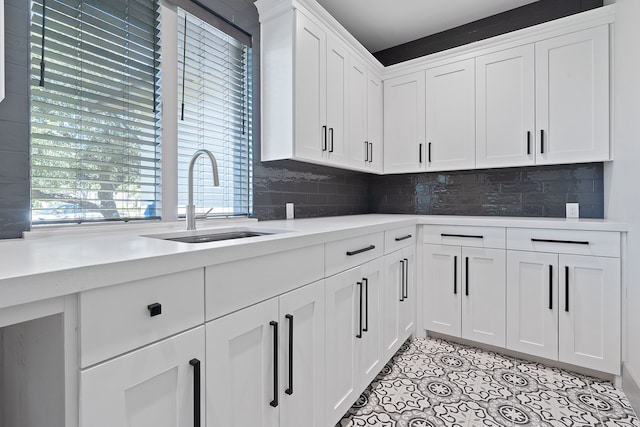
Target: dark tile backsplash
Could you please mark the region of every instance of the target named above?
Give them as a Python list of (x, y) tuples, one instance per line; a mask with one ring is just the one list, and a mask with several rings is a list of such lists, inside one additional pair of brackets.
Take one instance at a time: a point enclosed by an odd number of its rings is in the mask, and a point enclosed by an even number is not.
[(451, 172), (377, 176), (370, 176), (369, 187), (371, 212), (434, 215), (526, 216), (537, 217), (565, 217), (565, 202), (580, 202), (580, 218), (604, 218), (603, 163), (589, 164), (561, 165)]
[(262, 220), (285, 218), (285, 203), (294, 203), (295, 217), (300, 218), (327, 216), (361, 214), (370, 213), (369, 202), (369, 181), (370, 177), (366, 174), (293, 161), (277, 161), (273, 162), (255, 162), (254, 167), (254, 216)]

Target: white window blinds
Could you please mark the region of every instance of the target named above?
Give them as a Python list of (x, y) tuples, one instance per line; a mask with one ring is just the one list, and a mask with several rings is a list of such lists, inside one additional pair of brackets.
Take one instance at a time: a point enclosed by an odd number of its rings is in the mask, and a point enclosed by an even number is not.
[(194, 152), (199, 149), (211, 150), (216, 158), (219, 172), (220, 186), (214, 188), (211, 167), (206, 156), (201, 156), (196, 165), (194, 176), (194, 202), (198, 213), (219, 216), (250, 215), (252, 202), (251, 93), (251, 48), (184, 10), (179, 9), (178, 63), (178, 114), (178, 214), (184, 217), (187, 200), (188, 183), (187, 179), (189, 162)]
[(159, 76), (158, 47), (159, 42), (157, 1), (145, 0), (34, 0), (32, 8), (32, 120), (32, 219), (33, 223), (52, 222), (79, 222), (87, 220), (123, 220), (160, 216), (159, 189), (160, 180), (158, 165), (160, 159), (158, 111)]

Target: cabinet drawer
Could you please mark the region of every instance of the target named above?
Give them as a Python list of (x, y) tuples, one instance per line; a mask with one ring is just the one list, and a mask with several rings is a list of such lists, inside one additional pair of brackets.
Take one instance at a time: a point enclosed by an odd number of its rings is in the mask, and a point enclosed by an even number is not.
[(384, 238), (385, 238), (384, 253), (387, 254), (408, 246), (415, 245), (416, 241), (416, 226), (406, 226), (408, 227), (403, 227), (385, 231)]
[(571, 230), (529, 229), (521, 228), (507, 229), (507, 249), (543, 252), (560, 253), (583, 255), (592, 255), (614, 257), (620, 257), (620, 232)]
[(381, 256), (383, 254), (384, 232), (380, 232), (329, 243), (325, 245), (326, 273), (327, 277), (356, 266)]
[(324, 245), (316, 245), (288, 251), (206, 267), (205, 272), (205, 309), (207, 321), (215, 319), (230, 313), (276, 296), (321, 279), (324, 277)]
[[(190, 328), (204, 322), (204, 306), (202, 301), (204, 292), (204, 269), (196, 269), (83, 292), (79, 295), (79, 310), (81, 365), (83, 368)], [(159, 304), (153, 313), (151, 304)]]
[(456, 226), (424, 225), (424, 243), (435, 244), (474, 247), (494, 248), (501, 249), (505, 248), (505, 228), (499, 227)]

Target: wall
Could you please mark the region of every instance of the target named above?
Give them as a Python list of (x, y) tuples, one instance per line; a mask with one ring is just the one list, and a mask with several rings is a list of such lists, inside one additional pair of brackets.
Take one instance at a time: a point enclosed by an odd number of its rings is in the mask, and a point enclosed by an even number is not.
[(372, 210), (381, 213), (407, 213), (439, 215), (479, 215), (502, 216), (565, 217), (565, 202), (580, 202), (580, 216), (587, 218), (603, 218), (603, 168), (601, 163), (588, 164), (526, 167), (439, 173), (381, 176), (371, 178), (370, 197)]
[(602, 6), (603, 0), (540, 0), (533, 3), (495, 15), (426, 37), (374, 53), (378, 60), (385, 65), (389, 65), (412, 59), (509, 32), (528, 27)]
[(29, 80), (30, 76), (29, 63), (29, 41), (30, 21), (29, 2), (24, 0), (5, 0), (5, 39), (6, 97), (0, 104), (0, 176), (0, 239), (21, 237), (22, 231), (29, 229), (30, 213), (29, 142)]
[(623, 336), (625, 368), (623, 379), (623, 386), (634, 403), (636, 410), (640, 411), (640, 335), (637, 328), (640, 323), (640, 264), (636, 261), (640, 260), (640, 198), (636, 189), (639, 176), (640, 154), (640, 52), (637, 45), (640, 38), (640, 0), (617, 0), (614, 30), (614, 59), (613, 76), (614, 84), (613, 103), (614, 113), (613, 128), (615, 161), (605, 166), (605, 216), (609, 219), (629, 223), (627, 258), (627, 267), (623, 299), (625, 317), (622, 328), (627, 333)]

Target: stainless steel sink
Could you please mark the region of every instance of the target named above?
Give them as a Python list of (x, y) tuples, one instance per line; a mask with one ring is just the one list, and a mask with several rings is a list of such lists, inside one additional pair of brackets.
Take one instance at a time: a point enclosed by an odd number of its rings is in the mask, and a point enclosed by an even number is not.
[(188, 243), (202, 243), (219, 241), (261, 236), (274, 234), (274, 233), (247, 231), (236, 231), (232, 232), (226, 232), (209, 234), (166, 238), (166, 240)]
[(185, 231), (141, 236), (151, 238), (186, 243), (205, 243), (247, 238), (265, 236), (293, 231), (289, 230), (272, 229), (257, 227), (233, 227), (231, 228), (207, 229), (203, 229), (191, 231)]

